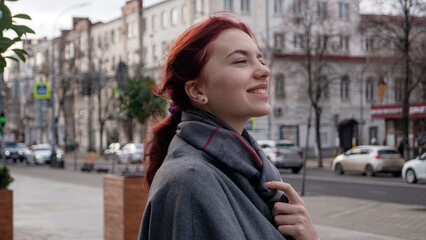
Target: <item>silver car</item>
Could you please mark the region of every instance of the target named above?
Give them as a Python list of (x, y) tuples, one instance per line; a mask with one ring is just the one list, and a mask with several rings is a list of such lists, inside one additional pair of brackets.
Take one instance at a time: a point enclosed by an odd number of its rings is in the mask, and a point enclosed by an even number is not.
[(302, 157), (303, 153), (302, 148), (298, 147), (295, 143), (289, 140), (280, 140), (276, 141), (272, 140), (259, 140), (258, 143), (262, 149), (269, 160), (278, 168), (287, 168), (291, 169), (294, 174), (299, 173), (303, 165), (303, 159)]
[[(30, 151), (26, 156), (28, 162), (36, 164), (36, 165), (41, 164), (49, 164), (51, 161), (52, 150), (52, 146), (49, 144), (37, 144), (39, 145), (34, 145), (30, 147)], [(56, 150), (56, 158), (60, 168), (64, 166), (64, 154), (63, 150), (57, 147)]]
[(116, 152), (116, 154), (118, 158), (119, 163), (125, 162), (136, 163), (141, 160), (142, 160), (144, 149), (144, 144), (140, 143), (129, 143), (125, 145), (120, 149), (120, 150)]
[(332, 163), (332, 169), (335, 173), (340, 174), (344, 174), (344, 172), (357, 172), (365, 174), (367, 176), (373, 176), (377, 173), (391, 173), (395, 176), (400, 176), (404, 161), (401, 155), (395, 147), (389, 146), (363, 145), (351, 149), (335, 158)]

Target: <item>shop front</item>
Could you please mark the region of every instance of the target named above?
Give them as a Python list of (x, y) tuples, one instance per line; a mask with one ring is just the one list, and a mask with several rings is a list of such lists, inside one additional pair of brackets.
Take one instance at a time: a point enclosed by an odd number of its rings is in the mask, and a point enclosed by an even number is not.
[[(402, 104), (398, 105), (381, 105), (371, 106), (371, 119), (385, 119), (385, 129), (384, 144), (387, 145), (398, 147), (403, 138), (402, 117)], [(409, 154), (410, 158), (414, 158), (419, 154), (426, 151), (426, 103), (416, 103), (414, 104), (410, 104), (409, 109), (409, 146), (410, 152)]]

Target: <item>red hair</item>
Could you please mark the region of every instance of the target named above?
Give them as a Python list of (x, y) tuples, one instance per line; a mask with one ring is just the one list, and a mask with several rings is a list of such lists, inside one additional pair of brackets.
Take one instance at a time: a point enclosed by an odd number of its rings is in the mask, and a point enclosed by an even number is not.
[[(185, 83), (190, 80), (200, 79), (201, 71), (209, 59), (213, 50), (212, 43), (223, 31), (233, 28), (242, 30), (255, 40), (253, 32), (243, 22), (220, 16), (213, 16), (195, 25), (186, 30), (175, 42), (171, 48), (167, 59), (164, 71), (164, 76), (161, 87), (152, 89), (156, 94), (172, 101), (175, 108), (184, 111), (192, 107), (190, 100), (185, 91)], [(152, 132), (152, 136), (145, 145), (145, 148), (143, 160), (146, 166), (145, 179), (150, 187), (155, 174), (162, 164), (166, 156), (169, 145), (174, 135), (179, 122), (171, 116), (157, 123)]]

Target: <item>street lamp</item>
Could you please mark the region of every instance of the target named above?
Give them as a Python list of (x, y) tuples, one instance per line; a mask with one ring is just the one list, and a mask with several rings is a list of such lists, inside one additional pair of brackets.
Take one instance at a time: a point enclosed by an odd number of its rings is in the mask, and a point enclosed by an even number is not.
[(90, 4), (91, 3), (79, 3), (81, 4), (76, 4), (69, 7), (63, 10), (57, 17), (54, 22), (53, 29), (51, 52), (51, 63), (50, 65), (51, 79), (51, 126), (52, 138), (51, 143), (52, 149), (50, 165), (55, 167), (56, 163), (56, 129), (55, 106), (55, 93), (56, 89), (55, 72), (55, 45), (54, 32), (56, 28), (56, 24), (60, 17), (67, 11), (72, 10), (70, 9), (86, 6)]

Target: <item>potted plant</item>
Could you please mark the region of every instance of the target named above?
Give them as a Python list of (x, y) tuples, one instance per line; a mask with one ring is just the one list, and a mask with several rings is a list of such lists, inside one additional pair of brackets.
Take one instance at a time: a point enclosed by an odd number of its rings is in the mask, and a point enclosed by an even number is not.
[(13, 191), (8, 189), (7, 188), (12, 181), (13, 183), (13, 179), (10, 174), (9, 169), (5, 166), (0, 166), (0, 239), (11, 240), (13, 239)]

